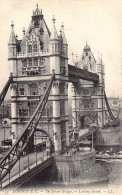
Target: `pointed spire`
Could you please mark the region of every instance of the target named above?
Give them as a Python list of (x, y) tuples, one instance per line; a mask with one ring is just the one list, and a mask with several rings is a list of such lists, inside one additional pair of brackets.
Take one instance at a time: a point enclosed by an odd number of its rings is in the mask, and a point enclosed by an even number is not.
[(9, 44), (16, 44), (16, 37), (14, 31), (14, 25), (12, 20), (11, 28), (11, 32), (9, 40)]
[(102, 53), (101, 54), (101, 64), (104, 65)]
[(88, 44), (86, 40), (86, 45), (84, 47), (84, 51), (89, 50), (90, 50), (90, 46)]
[(18, 40), (18, 35), (16, 33), (16, 40)]
[(78, 62), (78, 55), (76, 53), (76, 62)]
[(99, 54), (99, 53), (98, 51), (98, 56), (96, 62), (96, 64), (101, 64), (101, 58)]
[(78, 57), (76, 53), (76, 61), (75, 64), (77, 68), (78, 66)]
[(13, 20), (11, 24), (12, 31), (14, 31), (14, 27)]
[(61, 28), (59, 32), (61, 34), (59, 35), (62, 39), (62, 31)]
[(62, 21), (61, 29), (62, 27), (62, 32), (63, 44), (67, 44), (67, 42), (64, 31), (64, 25)]
[(62, 30), (64, 30), (64, 26), (63, 21), (61, 25)]
[(42, 8), (41, 11), (38, 7), (38, 4), (36, 4), (36, 9), (37, 10), (33, 11), (33, 16), (42, 15), (43, 16), (42, 12)]
[(74, 53), (72, 51), (71, 56), (71, 63), (70, 61), (71, 65), (75, 66)]
[(53, 23), (55, 23), (56, 20), (54, 14), (52, 19)]
[(53, 17), (52, 22), (53, 20), (53, 26), (50, 39), (58, 39), (58, 35), (57, 32), (55, 25), (55, 20), (56, 20), (54, 16)]
[(22, 31), (24, 36), (25, 34), (25, 28), (23, 26), (23, 30)]

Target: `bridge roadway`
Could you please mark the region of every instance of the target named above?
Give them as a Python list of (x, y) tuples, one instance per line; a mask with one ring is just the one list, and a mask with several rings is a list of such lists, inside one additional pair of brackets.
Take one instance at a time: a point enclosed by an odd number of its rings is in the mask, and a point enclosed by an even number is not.
[[(32, 177), (40, 172), (50, 165), (54, 162), (54, 158), (53, 155), (49, 156), (47, 155), (46, 151), (42, 152), (35, 152), (28, 155), (24, 156), (21, 157), (20, 162), (18, 161), (12, 169), (10, 173), (10, 178), (8, 174), (2, 181), (1, 186), (3, 188), (5, 188), (10, 187), (8, 188), (18, 187), (30, 179), (30, 177)], [(19, 165), (20, 163), (20, 167)]]
[[(53, 163), (54, 161), (54, 154), (53, 154), (50, 156), (47, 155), (46, 151), (42, 151), (44, 152), (35, 152), (28, 155), (22, 156), (19, 163), (19, 160), (12, 169), (10, 173), (10, 178), (8, 174), (2, 181), (1, 186), (2, 188), (6, 188), (8, 187), (9, 189), (14, 187), (18, 187), (20, 186), (27, 181), (32, 177), (35, 175), (39, 174), (43, 170)], [(90, 130), (86, 129), (82, 130), (81, 130), (79, 134), (79, 138), (76, 140), (72, 140), (70, 146), (72, 147), (77, 143), (91, 135), (97, 131), (94, 129)], [(67, 152), (62, 155), (63, 158), (63, 156), (67, 156)]]
[(79, 133), (79, 136), (77, 140), (72, 140), (70, 144), (71, 148), (72, 147), (77, 143), (77, 144), (81, 142), (80, 141), (84, 140), (85, 139), (90, 136), (92, 136), (92, 134), (96, 133), (97, 128), (96, 130), (96, 128), (92, 128), (91, 130), (87, 129), (81, 129)]

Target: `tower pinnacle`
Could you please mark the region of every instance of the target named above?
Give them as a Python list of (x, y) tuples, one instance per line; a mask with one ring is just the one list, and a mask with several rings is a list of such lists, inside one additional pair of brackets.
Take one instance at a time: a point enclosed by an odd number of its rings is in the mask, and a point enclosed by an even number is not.
[(38, 7), (38, 4), (36, 4), (36, 9), (37, 10), (33, 11), (33, 16), (39, 16), (39, 15), (43, 16), (42, 13), (42, 8), (41, 11)]
[(60, 28), (59, 34), (60, 32), (60, 36), (62, 36), (62, 30)]
[(14, 29), (14, 25), (12, 20), (11, 27), (13, 31)]
[(67, 42), (64, 31), (64, 25), (62, 21), (61, 28), (62, 32), (63, 44), (67, 44)]
[(55, 19), (56, 21), (54, 14), (52, 19), (53, 23), (55, 23)]
[(84, 47), (84, 51), (87, 51), (85, 50), (90, 51), (90, 47), (86, 41), (86, 45)]
[(101, 64), (101, 60), (99, 52), (98, 51), (98, 55), (97, 59), (96, 64), (100, 65)]
[(63, 21), (61, 25), (62, 31), (64, 28), (64, 26)]
[(23, 30), (22, 31), (24, 36), (25, 34), (25, 28), (23, 26)]
[(11, 32), (9, 40), (9, 44), (8, 42), (9, 46), (11, 44), (16, 44), (16, 37), (14, 31), (14, 25), (12, 20), (11, 27)]
[(53, 26), (50, 39), (58, 39), (58, 35), (57, 32), (55, 25), (55, 20), (56, 20), (54, 16), (53, 17), (52, 22), (53, 20)]

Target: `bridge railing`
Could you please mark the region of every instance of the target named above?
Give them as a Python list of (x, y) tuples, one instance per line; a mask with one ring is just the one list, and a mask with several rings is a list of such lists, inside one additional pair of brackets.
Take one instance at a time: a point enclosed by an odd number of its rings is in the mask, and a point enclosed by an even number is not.
[(44, 95), (42, 99), (39, 103), (34, 113), (30, 119), (28, 123), (22, 132), (19, 136), (15, 143), (13, 145), (3, 158), (1, 159), (0, 164), (0, 173), (1, 173), (0, 177), (0, 181), (8, 174), (9, 174), (11, 170), (16, 163), (20, 158), (20, 157), (23, 153), (23, 152), (27, 147), (30, 139), (34, 133), (41, 117), (47, 101), (49, 96), (53, 81), (55, 77), (55, 74), (53, 73), (51, 78)]

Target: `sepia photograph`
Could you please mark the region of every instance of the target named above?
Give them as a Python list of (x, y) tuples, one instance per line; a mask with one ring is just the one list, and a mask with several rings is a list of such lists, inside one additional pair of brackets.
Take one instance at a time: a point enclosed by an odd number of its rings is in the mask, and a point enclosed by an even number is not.
[(86, 195), (90, 194), (99, 195), (121, 195), (122, 175), (122, 23), (122, 0), (33, 0), (0, 0), (0, 105), (0, 194), (16, 195), (31, 194), (45, 194), (56, 195), (60, 194), (73, 195)]

